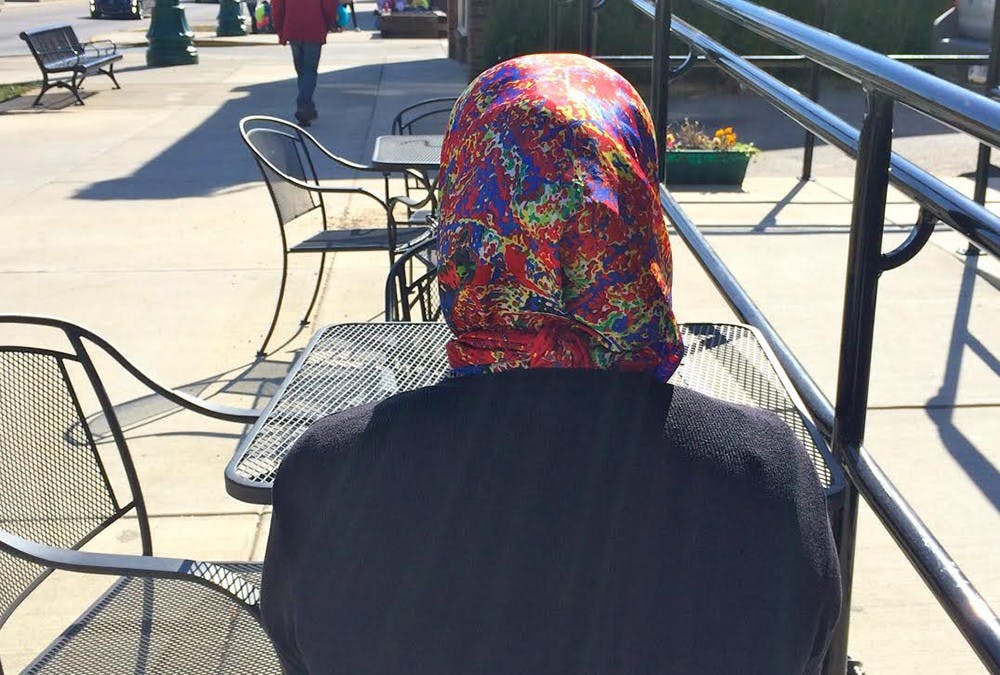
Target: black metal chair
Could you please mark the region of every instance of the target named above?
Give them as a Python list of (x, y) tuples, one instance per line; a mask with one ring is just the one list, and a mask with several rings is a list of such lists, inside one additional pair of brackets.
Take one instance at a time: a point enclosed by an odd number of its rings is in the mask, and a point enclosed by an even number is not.
[[(392, 120), (390, 133), (396, 135), (417, 135), (440, 134), (445, 133), (452, 109), (458, 98), (452, 97), (442, 97), (438, 98), (426, 99), (402, 108)], [(407, 197), (411, 197), (414, 190), (420, 190), (433, 183), (426, 174), (421, 174), (422, 180), (418, 182), (407, 175), (404, 176), (404, 192)], [(386, 196), (390, 194), (389, 181), (390, 175), (384, 174)], [(431, 216), (436, 216), (432, 209)]]
[[(144, 385), (178, 405), (216, 418), (246, 423), (254, 422), (260, 411), (221, 407), (155, 383), (99, 336), (71, 323), (47, 317), (0, 315), (0, 329), (13, 324), (18, 341), (0, 346), (0, 628), (20, 604), (56, 569), (118, 577), (104, 594), (25, 669), (24, 673), (281, 673), (274, 649), (259, 623), (258, 588), (262, 565), (250, 563), (215, 563), (154, 557), (146, 506), (122, 429), (91, 355), (111, 358)], [(140, 531), (141, 555), (119, 555), (78, 550), (126, 514), (134, 514)], [(108, 447), (99, 448), (94, 436), (104, 439), (83, 410), (95, 404), (107, 429)], [(24, 340), (23, 333), (44, 332), (44, 342)], [(64, 346), (48, 347), (56, 336)]]
[(437, 237), (408, 251), (399, 257), (391, 267), (386, 283), (386, 300), (385, 315), (386, 321), (438, 321), (442, 319), (437, 280)]
[(403, 108), (394, 117), (391, 126), (391, 134), (440, 134), (445, 133), (448, 120), (457, 97), (442, 97), (423, 100)]
[[(318, 297), (325, 265), (325, 254), (329, 252), (369, 251), (384, 250), (388, 252), (390, 265), (396, 260), (396, 256), (431, 236), (432, 228), (427, 224), (402, 224), (397, 221), (394, 212), (399, 204), (414, 210), (429, 202), (429, 197), (419, 200), (402, 197), (381, 198), (362, 187), (340, 187), (321, 185), (313, 158), (313, 153), (336, 166), (362, 172), (382, 173), (377, 169), (342, 158), (329, 151), (310, 134), (295, 124), (277, 118), (264, 116), (250, 116), (242, 119), (239, 124), (242, 137), (253, 156), (269, 189), (279, 224), (283, 251), (281, 284), (272, 321), (257, 355), (263, 356), (275, 328), (281, 308), (286, 284), (288, 253), (321, 253), (314, 292), (300, 324), (305, 325)], [(386, 225), (373, 228), (331, 229), (323, 196), (328, 194), (361, 195), (379, 204), (385, 212)], [(286, 235), (286, 225), (310, 215), (318, 217), (321, 228), (317, 233), (290, 247)], [(410, 172), (411, 179), (419, 182), (424, 179), (415, 172)]]

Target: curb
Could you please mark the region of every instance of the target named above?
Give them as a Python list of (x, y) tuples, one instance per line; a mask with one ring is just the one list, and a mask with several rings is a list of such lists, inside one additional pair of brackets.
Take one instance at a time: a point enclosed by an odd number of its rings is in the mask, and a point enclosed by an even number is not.
[[(194, 46), (199, 47), (257, 46), (278, 46), (277, 36), (269, 34), (267, 38), (263, 39), (257, 35), (222, 37), (207, 32), (201, 33), (196, 32), (192, 39)], [(130, 47), (148, 47), (148, 40), (144, 34), (136, 35), (117, 33), (109, 34), (94, 36), (98, 39), (108, 39), (114, 42), (119, 48)]]

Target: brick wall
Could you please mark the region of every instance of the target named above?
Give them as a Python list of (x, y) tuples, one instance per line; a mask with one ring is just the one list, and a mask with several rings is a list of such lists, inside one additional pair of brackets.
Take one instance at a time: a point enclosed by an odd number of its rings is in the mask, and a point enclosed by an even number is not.
[[(490, 0), (447, 0), (448, 26), (448, 48), (449, 58), (455, 59), (468, 65), (470, 80), (475, 73), (475, 64), (481, 63), (486, 20), (489, 8)], [(458, 7), (460, 2), (466, 3), (467, 10), (466, 19), (466, 34), (462, 34), (458, 27), (459, 12)]]
[(486, 23), (486, 19), (489, 11), (490, 0), (468, 0), (468, 42), (466, 63), (470, 65), (469, 74), (470, 78), (475, 74), (474, 69), (475, 64), (481, 63), (483, 53)]
[(462, 62), (466, 62), (465, 48), (466, 44), (465, 36), (459, 33), (458, 28), (458, 4), (463, 0), (447, 0), (446, 12), (448, 16), (448, 54), (449, 58)]

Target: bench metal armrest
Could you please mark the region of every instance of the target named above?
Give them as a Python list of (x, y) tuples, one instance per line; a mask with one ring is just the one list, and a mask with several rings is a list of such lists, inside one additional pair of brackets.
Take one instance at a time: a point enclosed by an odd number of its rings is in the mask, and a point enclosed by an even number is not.
[(105, 40), (93, 40), (83, 45), (86, 52), (89, 52), (95, 55), (101, 56), (114, 54), (117, 53), (117, 46), (113, 41), (104, 39)]
[(81, 58), (85, 55), (82, 53), (77, 53), (73, 51), (64, 49), (56, 49), (52, 50), (38, 50), (36, 53), (36, 59), (43, 68), (47, 67), (46, 62), (50, 63), (53, 58), (67, 61), (71, 59), (75, 59), (76, 66), (80, 64)]

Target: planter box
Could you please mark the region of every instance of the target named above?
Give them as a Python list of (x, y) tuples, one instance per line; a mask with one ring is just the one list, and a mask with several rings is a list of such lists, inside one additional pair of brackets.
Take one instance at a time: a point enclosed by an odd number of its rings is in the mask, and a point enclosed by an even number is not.
[(378, 25), (382, 37), (387, 38), (447, 38), (447, 16), (444, 12), (437, 10), (408, 10), (383, 14), (378, 17)]
[(738, 186), (742, 184), (751, 155), (745, 152), (701, 150), (670, 150), (665, 153), (665, 181), (667, 185), (733, 185)]

